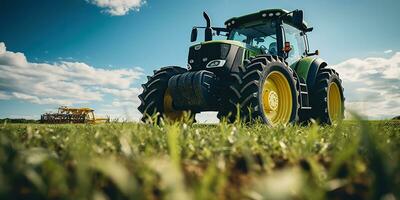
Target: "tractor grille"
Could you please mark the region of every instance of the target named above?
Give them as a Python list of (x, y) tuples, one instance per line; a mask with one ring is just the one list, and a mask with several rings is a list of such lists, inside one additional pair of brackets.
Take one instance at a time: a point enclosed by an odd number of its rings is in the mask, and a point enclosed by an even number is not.
[(198, 70), (205, 69), (207, 64), (212, 60), (219, 59), (226, 59), (227, 56), (229, 52), (230, 46), (229, 44), (217, 43), (207, 43), (209, 44), (197, 45), (190, 47), (189, 51), (188, 62), (191, 65), (192, 69), (190, 70)]

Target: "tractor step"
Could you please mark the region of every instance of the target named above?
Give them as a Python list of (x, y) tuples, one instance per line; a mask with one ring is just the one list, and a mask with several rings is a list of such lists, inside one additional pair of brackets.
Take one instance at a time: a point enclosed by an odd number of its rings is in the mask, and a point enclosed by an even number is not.
[(307, 85), (304, 80), (303, 78), (299, 77), (299, 84), (298, 88), (300, 93), (300, 100), (301, 110), (311, 110), (311, 108), (309, 102), (309, 97)]

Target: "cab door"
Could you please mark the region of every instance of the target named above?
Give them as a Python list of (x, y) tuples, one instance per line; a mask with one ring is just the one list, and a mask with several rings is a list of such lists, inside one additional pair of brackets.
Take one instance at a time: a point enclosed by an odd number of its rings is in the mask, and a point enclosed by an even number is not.
[(283, 23), (282, 27), (283, 27), (284, 32), (284, 36), (285, 42), (290, 42), (291, 49), (288, 54), (287, 57), (286, 61), (288, 62), (289, 66), (296, 62), (307, 55), (306, 52), (306, 46), (304, 37), (301, 31), (294, 27), (288, 24)]

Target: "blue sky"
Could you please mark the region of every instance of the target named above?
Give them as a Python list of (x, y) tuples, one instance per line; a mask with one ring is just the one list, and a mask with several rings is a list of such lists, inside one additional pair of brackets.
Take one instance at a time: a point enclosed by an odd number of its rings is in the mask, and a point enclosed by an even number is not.
[[(362, 113), (371, 118), (384, 118), (400, 114), (400, 102), (396, 99), (400, 96), (399, 81), (400, 55), (400, 27), (398, 23), (400, 16), (400, 0), (332, 1), (301, 1), (281, 0), (277, 1), (255, 0), (181, 0), (173, 1), (151, 0), (127, 0), (125, 5), (118, 0), (0, 0), (0, 41), (4, 45), (3, 57), (0, 50), (0, 91), (0, 118), (9, 117), (37, 117), (43, 112), (54, 109), (61, 103), (70, 104), (74, 106), (93, 106), (100, 114), (137, 119), (137, 95), (140, 91), (140, 85), (153, 70), (166, 65), (186, 66), (190, 31), (193, 25), (203, 25), (202, 11), (206, 11), (211, 16), (213, 25), (221, 27), (226, 19), (269, 8), (300, 9), (304, 10), (306, 21), (315, 28), (309, 35), (311, 49), (320, 49), (321, 57), (343, 74), (348, 107), (363, 111), (368, 108), (368, 112)], [(15, 68), (13, 60), (23, 59), (27, 61)], [(30, 78), (30, 73), (38, 72), (43, 70), (44, 78), (37, 74)], [(48, 89), (46, 84), (54, 84), (53, 90)], [(53, 69), (58, 71), (52, 79)], [(374, 80), (366, 80), (362, 77), (369, 77)], [(34, 84), (47, 79), (40, 85)], [(120, 85), (112, 81), (125, 83)], [(80, 76), (81, 72), (87, 76)]]

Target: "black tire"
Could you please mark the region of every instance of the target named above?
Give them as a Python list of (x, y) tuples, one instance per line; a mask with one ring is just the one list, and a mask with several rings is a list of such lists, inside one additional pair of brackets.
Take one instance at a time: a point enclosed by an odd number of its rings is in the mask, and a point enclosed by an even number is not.
[(323, 67), (318, 70), (314, 87), (310, 95), (311, 99), (311, 104), (312, 108), (311, 113), (311, 117), (323, 124), (332, 124), (332, 119), (329, 115), (328, 106), (329, 102), (328, 95), (328, 88), (331, 83), (336, 83), (339, 89), (341, 102), (341, 112), (339, 117), (342, 119), (344, 118), (344, 103), (345, 99), (343, 93), (344, 90), (342, 86), (342, 81), (339, 76), (337, 72), (331, 68)]
[(298, 99), (299, 94), (296, 88), (296, 81), (294, 77), (294, 73), (292, 69), (288, 67), (282, 58), (264, 55), (251, 59), (249, 64), (245, 66), (245, 70), (240, 90), (241, 96), (240, 100), (241, 110), (241, 118), (246, 122), (251, 122), (256, 120), (260, 120), (265, 123), (272, 126), (264, 112), (262, 101), (262, 89), (264, 82), (270, 73), (276, 71), (281, 72), (285, 77), (289, 84), (291, 97), (292, 97), (292, 108), (289, 119), (289, 123), (295, 123), (298, 119), (298, 114), (300, 107)]
[(172, 76), (186, 72), (187, 70), (183, 68), (175, 66), (171, 66), (169, 67), (164, 67), (157, 71), (155, 71), (153, 76), (147, 76), (148, 82), (142, 85), (143, 91), (139, 96), (141, 103), (138, 109), (144, 116), (140, 119), (144, 122), (152, 122), (152, 116), (157, 115), (157, 123), (164, 114), (164, 96), (168, 87), (168, 81)]
[[(220, 108), (218, 112), (217, 116), (220, 121), (225, 120), (229, 123), (234, 123), (237, 119), (237, 113), (240, 109), (240, 107), (238, 107), (240, 103), (239, 101), (241, 97), (240, 90), (240, 85), (242, 84), (242, 80), (243, 72), (242, 68), (239, 68), (240, 73), (231, 73), (229, 76), (229, 80), (227, 80), (228, 85), (226, 86), (226, 90), (224, 90), (224, 93), (221, 98), (220, 104)], [(247, 59), (244, 63), (249, 62)]]

